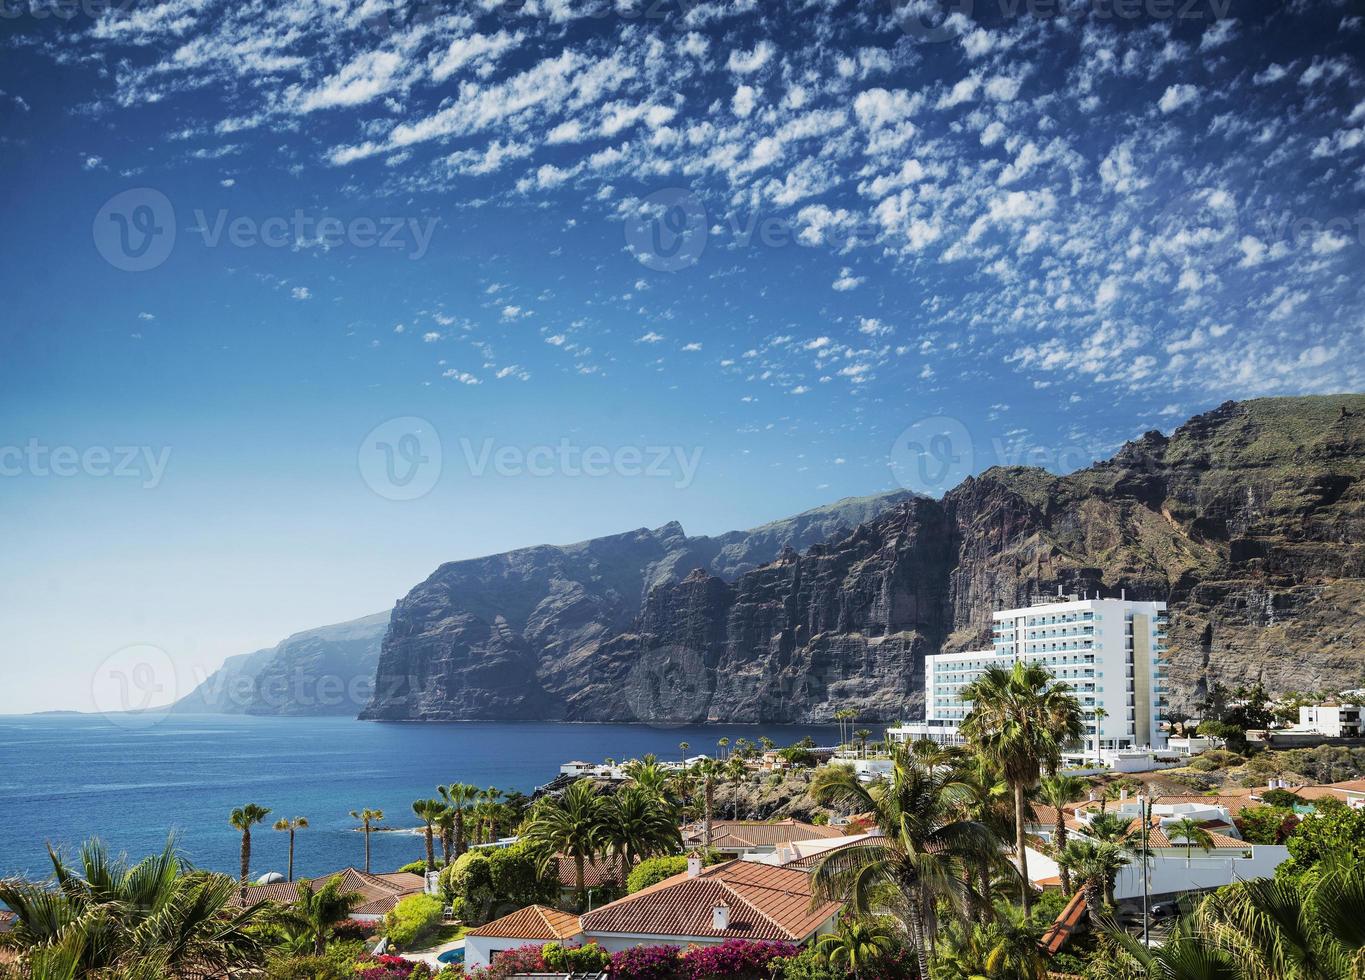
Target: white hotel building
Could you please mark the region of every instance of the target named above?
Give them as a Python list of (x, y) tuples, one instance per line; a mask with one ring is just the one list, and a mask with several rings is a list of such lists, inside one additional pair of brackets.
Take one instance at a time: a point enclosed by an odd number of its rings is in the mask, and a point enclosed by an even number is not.
[(1164, 748), (1165, 736), (1158, 725), (1164, 702), (1166, 603), (1067, 596), (1035, 598), (1029, 607), (994, 612), (993, 649), (930, 656), (925, 659), (926, 698), (925, 720), (888, 730), (892, 738), (911, 741), (927, 737), (947, 744), (961, 741), (958, 726), (972, 707), (959, 696), (962, 689), (990, 667), (1010, 668), (1017, 659), (1040, 664), (1071, 687), (1083, 706), (1086, 743), (1068, 756), (1110, 760), (1120, 753)]

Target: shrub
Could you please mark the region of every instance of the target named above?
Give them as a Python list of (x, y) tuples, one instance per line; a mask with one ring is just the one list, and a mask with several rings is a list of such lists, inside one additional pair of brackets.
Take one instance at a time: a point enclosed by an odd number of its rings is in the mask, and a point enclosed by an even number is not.
[(679, 955), (680, 947), (668, 945), (641, 946), (617, 952), (611, 955), (610, 970), (615, 980), (683, 980), (682, 965)]
[(498, 953), (491, 966), (474, 969), (467, 974), (470, 980), (503, 980), (516, 974), (543, 973), (548, 970), (544, 961), (542, 947), (532, 944)]
[(427, 870), (425, 859), (420, 859), (404, 865), (398, 869), (398, 873), (410, 873), (424, 876)]
[(558, 943), (550, 943), (542, 948), (542, 956), (546, 967), (554, 972), (571, 973), (601, 973), (610, 964), (610, 955), (594, 942), (580, 947), (566, 947)]
[(461, 856), (440, 874), (441, 891), (457, 917), (475, 925), (485, 922), (503, 910), (510, 911), (530, 905), (553, 902), (559, 895), (559, 882), (552, 870), (543, 873), (535, 856), (524, 845), (490, 851), (471, 851)]
[(273, 961), (269, 964), (265, 973), (266, 980), (352, 980), (354, 973), (344, 969), (329, 957), (305, 956), (294, 956)]
[(763, 980), (774, 973), (773, 960), (797, 956), (801, 947), (788, 943), (739, 939), (730, 939), (718, 945), (694, 947), (681, 956), (684, 977), (688, 980), (710, 980), (714, 978), (739, 978), (743, 980)]
[(635, 866), (630, 873), (627, 880), (627, 892), (632, 894), (658, 882), (687, 871), (687, 856), (665, 856), (645, 859)]
[(348, 919), (339, 923), (333, 927), (333, 937), (340, 941), (353, 941), (364, 940), (376, 934), (378, 930), (375, 923)]
[(1290, 836), (1299, 821), (1297, 815), (1290, 809), (1272, 806), (1246, 807), (1235, 820), (1244, 840), (1249, 843), (1266, 845), (1281, 844)]
[(1299, 824), (1287, 842), (1290, 858), (1276, 869), (1276, 878), (1291, 878), (1313, 870), (1329, 861), (1356, 862), (1365, 861), (1365, 810), (1352, 808), (1339, 800), (1330, 798), (1316, 801), (1313, 815)]
[(1295, 805), (1304, 803), (1303, 798), (1286, 789), (1274, 788), (1261, 795), (1262, 802), (1273, 807), (1288, 808), (1292, 809)]
[(362, 957), (357, 964), (358, 969), (357, 976), (362, 980), (408, 980), (414, 969), (414, 964), (398, 956), (388, 955)]
[(774, 961), (773, 965), (776, 974), (784, 980), (844, 980), (843, 976), (831, 969), (822, 956), (812, 948), (805, 948), (795, 956)]
[(388, 915), (385, 920), (386, 934), (391, 942), (402, 948), (413, 947), (432, 932), (441, 923), (443, 907), (440, 899), (432, 895), (418, 894), (402, 899)]

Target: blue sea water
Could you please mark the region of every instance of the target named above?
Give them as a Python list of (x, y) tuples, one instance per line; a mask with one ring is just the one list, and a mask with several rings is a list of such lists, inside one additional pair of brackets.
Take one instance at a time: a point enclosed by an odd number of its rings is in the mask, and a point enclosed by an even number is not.
[[(387, 826), (413, 828), (412, 800), (435, 796), (435, 786), (456, 781), (529, 793), (555, 776), (564, 760), (626, 759), (652, 752), (666, 759), (678, 758), (680, 741), (689, 742), (689, 754), (715, 751), (717, 738), (769, 736), (784, 746), (809, 735), (824, 745), (836, 740), (830, 727), (581, 725), (544, 723), (386, 724), (339, 718), (308, 719), (172, 716), (151, 724), (103, 716), (0, 716), (0, 874), (47, 875), (47, 843), (73, 852), (83, 840), (98, 835), (114, 849), (137, 857), (160, 850), (168, 832), (175, 831), (188, 858), (197, 866), (236, 874), (240, 835), (226, 823), (230, 809), (251, 801), (272, 808), (271, 818), (306, 816), (311, 826), (297, 835), (296, 875), (316, 875), (363, 863), (363, 841), (348, 813), (365, 807), (385, 810)], [(425, 854), (421, 836), (382, 832), (372, 836), (373, 871), (391, 870)], [(265, 825), (253, 833), (253, 875), (286, 868), (288, 836)]]

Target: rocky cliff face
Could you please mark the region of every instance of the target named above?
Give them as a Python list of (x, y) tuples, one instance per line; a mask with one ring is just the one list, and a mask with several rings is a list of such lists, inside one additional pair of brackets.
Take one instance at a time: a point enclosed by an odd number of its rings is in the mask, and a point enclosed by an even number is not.
[(178, 713), (276, 715), (290, 716), (355, 715), (372, 701), (381, 643), (388, 628), (390, 613), (382, 612), (344, 623), (296, 633), (274, 647), (230, 658), (171, 709)]
[[(1171, 602), (1173, 706), (1189, 701), (1212, 677), (1230, 683), (1260, 679), (1277, 689), (1348, 686), (1362, 682), (1365, 604), (1365, 395), (1233, 402), (1192, 420), (1169, 437), (1151, 432), (1102, 464), (1062, 477), (1031, 468), (996, 468), (966, 481), (939, 501), (907, 499), (845, 531), (800, 544), (801, 533), (774, 534), (728, 558), (718, 539), (687, 539), (675, 524), (560, 549), (535, 549), (445, 566), (398, 604), (385, 645), (369, 717), (414, 719), (555, 718), (586, 721), (827, 721), (838, 707), (855, 706), (866, 719), (892, 720), (919, 712), (925, 654), (986, 645), (991, 610), (1064, 588)], [(771, 562), (753, 565), (762, 550), (776, 548)]]

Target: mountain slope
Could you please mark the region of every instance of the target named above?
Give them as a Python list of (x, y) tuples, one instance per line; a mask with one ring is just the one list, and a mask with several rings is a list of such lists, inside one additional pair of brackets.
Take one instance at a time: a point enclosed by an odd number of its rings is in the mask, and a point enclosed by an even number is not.
[(995, 468), (965, 482), (937, 501), (914, 498), (798, 554), (795, 540), (772, 561), (756, 567), (726, 566), (712, 542), (694, 543), (675, 524), (562, 549), (535, 549), (444, 567), (398, 604), (384, 648), (375, 702), (365, 716), (414, 719), (557, 718), (591, 721), (827, 721), (838, 707), (855, 706), (865, 718), (891, 720), (916, 713), (921, 702), (925, 654), (986, 645), (991, 610), (1059, 587), (1170, 601), (1173, 705), (1188, 701), (1213, 677), (1228, 683), (1262, 679), (1273, 688), (1334, 687), (1359, 683), (1365, 656), (1358, 647), (1365, 611), (1365, 395), (1232, 402), (1191, 420), (1169, 437), (1154, 432), (1124, 446), (1113, 459), (1063, 477), (1030, 468)]

